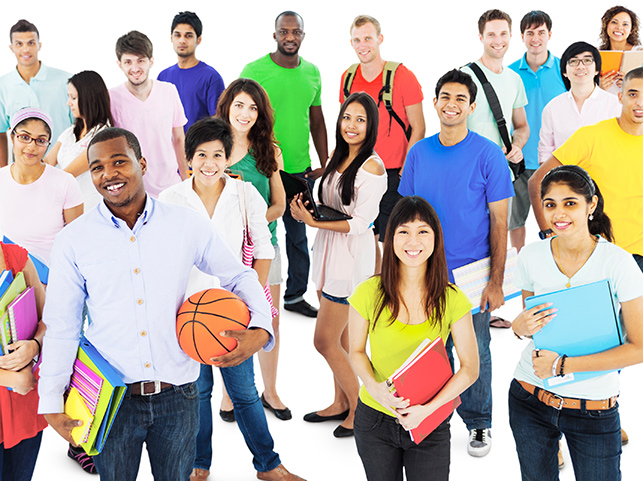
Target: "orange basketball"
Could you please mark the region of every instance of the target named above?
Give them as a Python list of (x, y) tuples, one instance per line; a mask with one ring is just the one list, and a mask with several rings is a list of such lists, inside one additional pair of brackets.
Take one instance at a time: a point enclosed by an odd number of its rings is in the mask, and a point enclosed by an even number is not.
[(180, 346), (185, 353), (193, 359), (204, 364), (212, 364), (210, 358), (225, 354), (236, 348), (238, 342), (233, 338), (220, 336), (220, 332), (228, 330), (239, 330), (246, 329), (250, 320), (250, 313), (245, 303), (235, 294), (223, 289), (208, 289), (191, 295), (181, 306), (177, 314), (177, 335)]

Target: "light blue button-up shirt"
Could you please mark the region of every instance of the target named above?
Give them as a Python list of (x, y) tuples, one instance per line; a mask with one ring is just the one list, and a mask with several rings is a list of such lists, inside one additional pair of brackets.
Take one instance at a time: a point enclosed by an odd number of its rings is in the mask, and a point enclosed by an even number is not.
[(274, 342), (270, 310), (255, 271), (242, 265), (223, 239), (217, 235), (205, 219), (188, 209), (156, 201), (148, 195), (144, 211), (131, 229), (102, 203), (69, 225), (57, 236), (51, 256), (51, 268), (43, 317), (47, 329), (43, 345), (43, 360), (39, 385), (40, 414), (63, 412), (63, 394), (69, 381), (82, 327), (82, 312), (85, 301), (92, 320), (85, 333), (86, 337), (122, 376), (125, 383), (156, 380), (178, 385), (195, 381), (199, 374), (199, 364), (187, 356), (179, 347), (176, 331), (176, 314), (183, 301), (190, 271), (195, 266), (207, 273), (219, 277), (222, 286), (240, 296), (247, 304), (251, 313), (250, 327), (260, 327), (270, 333), (270, 339), (263, 349), (271, 349)]

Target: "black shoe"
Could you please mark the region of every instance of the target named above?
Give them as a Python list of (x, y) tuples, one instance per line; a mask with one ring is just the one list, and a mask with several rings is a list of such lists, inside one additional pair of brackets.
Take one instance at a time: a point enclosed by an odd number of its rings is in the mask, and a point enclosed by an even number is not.
[(261, 401), (263, 406), (270, 411), (273, 412), (276, 417), (281, 420), (288, 420), (292, 419), (292, 414), (289, 408), (279, 409), (274, 408), (265, 400), (264, 393), (261, 396)]
[(231, 423), (235, 422), (235, 417), (234, 410), (227, 411), (221, 410), (220, 409), (219, 414), (220, 416), (223, 421)]
[(317, 316), (318, 310), (310, 305), (304, 300), (294, 303), (284, 304), (284, 309), (288, 311), (295, 312), (310, 318), (316, 318)]
[(72, 459), (77, 462), (84, 471), (89, 474), (98, 474), (92, 456), (87, 455), (84, 450), (80, 447), (75, 447), (70, 444), (67, 455)]
[(344, 412), (336, 415), (326, 416), (319, 415), (317, 412), (312, 412), (305, 415), (303, 419), (308, 422), (315, 423), (338, 420), (343, 421), (348, 417), (349, 409)]
[(346, 428), (340, 425), (334, 430), (333, 435), (337, 438), (339, 438), (350, 437), (354, 435), (354, 430), (350, 428)]

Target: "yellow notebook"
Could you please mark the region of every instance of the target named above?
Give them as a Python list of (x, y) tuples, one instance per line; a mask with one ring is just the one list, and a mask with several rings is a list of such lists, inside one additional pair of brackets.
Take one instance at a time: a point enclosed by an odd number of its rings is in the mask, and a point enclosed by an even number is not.
[(82, 420), (83, 424), (72, 429), (71, 435), (75, 443), (79, 445), (84, 442), (93, 421), (93, 417), (89, 409), (82, 398), (79, 392), (76, 388), (71, 388), (64, 406), (64, 411), (70, 418)]

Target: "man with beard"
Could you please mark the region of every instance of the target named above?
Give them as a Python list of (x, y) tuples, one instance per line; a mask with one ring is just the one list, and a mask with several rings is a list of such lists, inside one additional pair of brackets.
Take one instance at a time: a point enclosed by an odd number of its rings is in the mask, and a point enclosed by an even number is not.
[[(245, 66), (239, 77), (253, 79), (260, 83), (268, 93), (275, 115), (274, 133), (283, 151), (284, 171), (307, 180), (312, 185), (323, 173), (328, 157), (327, 134), (321, 104), (321, 77), (317, 67), (299, 56), (298, 52), (305, 35), (302, 16), (292, 11), (285, 11), (276, 18), (274, 38), (277, 43), (277, 50)], [(303, 299), (307, 288), (310, 266), (305, 225), (294, 220), (287, 205), (283, 218), (286, 231), (286, 249), (288, 260), (288, 277), (284, 300), (284, 309), (315, 318), (318, 312)], [(309, 137), (311, 133), (321, 167), (313, 170), (309, 153)]]
[(202, 22), (194, 12), (185, 11), (178, 14), (173, 19), (171, 29), (171, 39), (174, 50), (178, 58), (178, 63), (162, 71), (158, 76), (158, 80), (171, 83), (176, 86), (188, 120), (184, 127), (184, 133), (195, 122), (202, 118), (215, 115), (219, 96), (225, 87), (222, 77), (215, 69), (196, 58), (195, 52), (202, 39)]
[(175, 86), (169, 83), (150, 79), (149, 72), (154, 63), (152, 43), (146, 35), (137, 31), (131, 31), (117, 40), (116, 49), (117, 63), (127, 78), (126, 82), (110, 90), (111, 110), (115, 125), (133, 132), (140, 141), (143, 153), (150, 160), (144, 180), (146, 191), (155, 199), (161, 191), (187, 178), (187, 164), (185, 160), (184, 147), (185, 134), (183, 128), (187, 121), (179, 95)]

